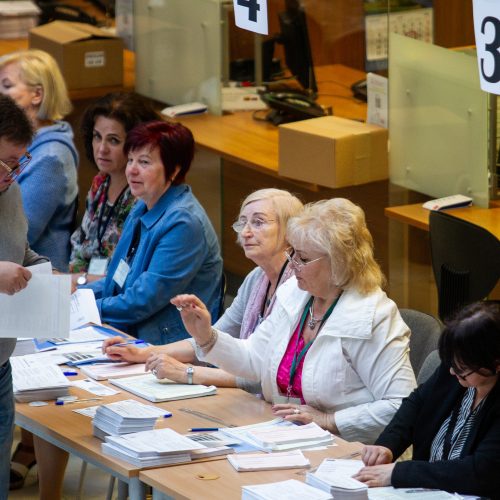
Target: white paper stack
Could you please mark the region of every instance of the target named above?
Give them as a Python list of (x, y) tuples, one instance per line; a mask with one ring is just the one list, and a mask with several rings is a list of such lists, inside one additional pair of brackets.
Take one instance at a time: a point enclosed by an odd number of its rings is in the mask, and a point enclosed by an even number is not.
[(362, 461), (358, 460), (325, 459), (314, 473), (308, 473), (306, 479), (306, 483), (314, 487), (330, 493), (334, 496), (335, 500), (368, 500), (368, 489), (367, 485), (352, 478), (364, 465)]
[(273, 420), (250, 425), (230, 428), (221, 428), (220, 432), (232, 438), (236, 439), (263, 451), (285, 451), (295, 449), (306, 449), (333, 444), (333, 436), (327, 431), (325, 431), (315, 424), (311, 424), (300, 426), (280, 418), (277, 418)]
[(240, 454), (226, 457), (232, 466), (239, 472), (270, 470), (300, 468), (305, 468), (310, 466), (310, 461), (304, 456), (300, 450), (295, 450), (291, 451), (274, 453), (254, 453)]
[(279, 498), (290, 500), (334, 500), (330, 494), (312, 487), (295, 479), (278, 482), (247, 486), (242, 486), (242, 500), (275, 500)]
[(117, 378), (124, 378), (124, 377), (141, 375), (145, 373), (145, 363), (136, 363), (119, 362), (117, 363), (98, 363), (86, 365), (81, 365), (80, 370), (88, 376), (96, 380), (105, 380)]
[(168, 428), (164, 428), (123, 435), (124, 436), (106, 436), (106, 442), (102, 444), (102, 452), (126, 461), (139, 468), (155, 466), (154, 467), (191, 461), (191, 451), (205, 448), (204, 446), (189, 439)]
[(61, 369), (56, 365), (48, 365), (27, 363), (23, 357), (15, 357), (11, 359), (14, 395), (17, 402), (25, 402), (55, 399), (59, 397), (69, 395), (70, 382), (64, 375)]
[(276, 451), (290, 449), (301, 449), (327, 445), (333, 443), (333, 437), (331, 433), (319, 427), (315, 422), (305, 425), (295, 425), (284, 427), (278, 427), (273, 426), (266, 428), (255, 429), (248, 432), (250, 438), (266, 451)]
[(0, 2), (0, 38), (4, 39), (25, 38), (29, 35), (29, 30), (37, 25), (40, 10), (34, 2), (30, 1), (23, 1), (4, 1)]
[(216, 393), (216, 387), (212, 386), (181, 384), (175, 383), (167, 379), (158, 380), (153, 374), (149, 373), (144, 375), (110, 380), (111, 383), (129, 392), (152, 402), (158, 402), (185, 399), (213, 395)]
[(152, 430), (158, 418), (162, 417), (171, 416), (171, 413), (163, 409), (149, 405), (144, 404), (130, 399), (103, 405), (97, 408), (93, 423), (95, 436), (102, 438), (103, 435), (119, 435), (137, 432)]

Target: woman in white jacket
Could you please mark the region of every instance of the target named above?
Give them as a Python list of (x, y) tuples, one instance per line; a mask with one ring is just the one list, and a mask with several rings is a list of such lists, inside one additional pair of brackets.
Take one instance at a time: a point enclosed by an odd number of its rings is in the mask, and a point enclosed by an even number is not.
[(180, 311), (187, 330), (195, 339), (199, 356), (238, 376), (260, 381), (265, 399), (273, 403), (276, 415), (301, 423), (315, 422), (345, 439), (372, 443), (395, 414), (401, 402), (415, 387), (415, 380), (409, 359), (409, 330), (401, 318), (396, 306), (381, 289), (383, 276), (373, 256), (373, 244), (362, 209), (345, 199), (338, 198), (309, 205), (302, 214), (288, 222), (287, 238), (296, 253), (287, 253), (296, 275), (279, 288), (273, 311), (248, 340), (236, 339), (211, 327), (210, 315), (202, 302), (194, 295), (179, 295), (171, 301)]

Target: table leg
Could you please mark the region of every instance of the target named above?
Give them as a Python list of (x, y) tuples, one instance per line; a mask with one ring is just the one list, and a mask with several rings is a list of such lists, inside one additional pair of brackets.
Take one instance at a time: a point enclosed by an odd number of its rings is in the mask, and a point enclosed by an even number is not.
[[(128, 485), (129, 500), (144, 500), (146, 497), (146, 485), (138, 479), (140, 477), (130, 478)], [(119, 487), (119, 494), (120, 492), (120, 485)], [(120, 480), (119, 486), (121, 482)]]

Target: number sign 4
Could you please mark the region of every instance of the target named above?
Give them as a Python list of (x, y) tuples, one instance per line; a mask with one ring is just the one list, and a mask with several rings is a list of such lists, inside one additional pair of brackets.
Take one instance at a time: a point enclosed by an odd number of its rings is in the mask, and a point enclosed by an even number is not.
[(233, 0), (235, 15), (235, 22), (238, 27), (258, 33), (263, 34), (268, 34), (267, 5), (267, 0)]

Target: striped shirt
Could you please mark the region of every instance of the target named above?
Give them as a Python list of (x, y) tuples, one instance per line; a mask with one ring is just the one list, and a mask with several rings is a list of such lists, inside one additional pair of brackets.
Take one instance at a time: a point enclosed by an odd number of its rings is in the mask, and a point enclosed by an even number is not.
[(431, 446), (430, 457), (430, 462), (441, 460), (451, 460), (460, 458), (463, 447), (476, 421), (480, 411), (486, 398), (481, 401), (476, 408), (472, 409), (476, 393), (476, 389), (470, 386), (464, 394), (458, 412), (455, 425), (452, 431), (451, 441), (451, 445), (448, 456), (443, 456), (444, 446), (449, 427), (454, 413), (458, 409), (454, 409), (441, 426), (433, 441)]

